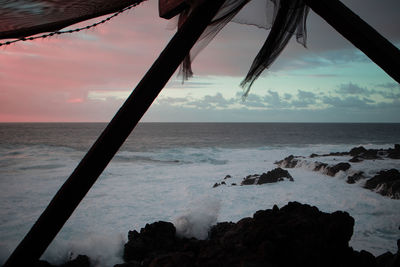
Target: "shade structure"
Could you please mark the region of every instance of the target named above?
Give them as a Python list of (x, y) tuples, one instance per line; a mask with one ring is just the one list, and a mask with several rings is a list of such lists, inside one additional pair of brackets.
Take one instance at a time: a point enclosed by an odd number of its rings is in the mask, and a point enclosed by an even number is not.
[(0, 39), (15, 38), (20, 38), (29, 36), (40, 33), (56, 31), (76, 23), (104, 15), (116, 12), (131, 5), (137, 4), (145, 0), (88, 0), (84, 1), (80, 0), (34, 0), (26, 1), (22, 0), (18, 1), (12, 0), (0, 0)]
[[(184, 79), (192, 76), (191, 62), (199, 51), (206, 46), (229, 21), (252, 25), (272, 30), (254, 60), (245, 78), (241, 84), (248, 92), (251, 86), (264, 70), (269, 68), (286, 46), (294, 34), (300, 44), (306, 45), (306, 20), (309, 8), (310, 8), (324, 19), (392, 77), (395, 81), (400, 82), (400, 75), (397, 71), (400, 67), (400, 54), (399, 50), (338, 0), (226, 0), (225, 3), (181, 66), (181, 73)], [(114, 13), (141, 3), (146, 0), (72, 0), (68, 1), (58, 0), (0, 0), (0, 39), (16, 38), (17, 40), (0, 44), (8, 44), (38, 33), (51, 32), (49, 36), (55, 34), (54, 32), (73, 24), (103, 15)], [(160, 15), (168, 18), (179, 13), (181, 20), (190, 13), (193, 8), (204, 0), (160, 0)], [(252, 5), (256, 7), (251, 13), (241, 13), (242, 8)]]
[[(109, 162), (178, 66), (207, 26), (211, 27), (199, 41), (209, 40), (251, 0), (203, 0), (208, 4), (195, 16), (195, 12), (189, 10), (188, 21), (192, 22), (181, 27), (177, 34), (177, 38), (171, 41), (174, 45), (169, 45), (163, 53), (143, 79), (134, 92), (117, 114), (70, 177), (57, 194), (28, 234), (11, 256), (5, 266), (25, 266), (40, 257), (43, 252), (58, 232)], [(266, 0), (274, 3), (274, 12), (272, 29), (245, 79), (244, 84), (251, 85), (264, 69), (268, 68), (287, 44), (292, 35), (296, 35), (299, 41), (305, 40), (305, 21), (309, 6), (327, 20), (330, 24), (381, 66), (400, 81), (398, 69), (399, 58), (399, 51), (337, 0)], [(139, 3), (145, 0), (127, 1), (108, 1), (92, 0), (86, 1), (78, 0), (65, 2), (57, 0), (51, 1), (32, 0), (28, 1), (10, 1), (0, 0), (0, 39), (11, 38), (20, 38), (43, 32), (51, 32), (81, 21), (114, 12)], [(338, 23), (337, 14), (345, 14), (346, 23)], [(210, 6), (216, 8), (211, 13), (207, 11)], [(352, 30), (347, 32), (347, 26)], [(192, 2), (202, 2), (202, 0)], [(116, 136), (120, 138), (116, 141)], [(188, 39), (192, 40), (189, 44)]]
[(207, 0), (192, 13), (184, 24), (174, 36), (132, 93), (128, 98), (73, 172), (56, 194), (42, 214), (25, 237), (11, 255), (3, 266), (9, 267), (32, 266), (40, 257), (68, 219), (107, 165), (163, 88), (196, 41), (222, 5), (225, 0)]

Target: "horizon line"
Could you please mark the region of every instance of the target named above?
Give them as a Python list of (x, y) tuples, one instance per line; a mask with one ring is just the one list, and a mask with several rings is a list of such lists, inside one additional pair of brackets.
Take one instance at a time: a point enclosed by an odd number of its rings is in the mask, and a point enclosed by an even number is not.
[[(300, 122), (293, 121), (271, 122), (249, 121), (218, 121), (214, 122), (208, 121), (180, 121), (176, 122), (172, 121), (140, 121), (139, 123), (176, 123), (174, 124), (183, 123), (190, 123), (194, 124), (197, 123), (201, 124), (208, 123), (217, 123), (221, 124), (226, 123), (256, 123), (263, 124), (261, 123), (269, 124), (267, 123), (274, 124), (292, 123), (305, 124), (313, 124), (311, 123), (320, 124), (400, 124), (400, 122), (356, 122), (358, 121), (352, 122), (342, 122), (338, 121), (326, 122), (317, 121), (313, 122), (300, 121)], [(11, 122), (4, 121), (0, 121), (0, 124), (18, 124), (22, 123), (29, 124), (53, 124), (51, 123), (58, 124), (64, 123), (67, 124), (71, 123), (79, 124), (77, 123), (87, 124), (91, 123), (96, 124), (94, 123), (108, 124), (110, 121), (103, 121), (105, 122), (99, 121), (9, 121)]]

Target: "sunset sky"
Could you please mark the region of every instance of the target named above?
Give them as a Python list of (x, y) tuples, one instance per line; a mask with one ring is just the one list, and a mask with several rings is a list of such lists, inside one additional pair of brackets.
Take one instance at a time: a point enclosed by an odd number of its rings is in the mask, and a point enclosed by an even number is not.
[[(266, 38), (268, 31), (256, 27), (231, 23), (198, 55), (193, 64), (194, 77), (182, 84), (182, 79), (175, 74), (145, 116), (142, 121), (162, 122), (400, 122), (400, 85), (396, 82), (335, 31), (324, 21), (311, 11), (308, 18), (308, 36), (307, 49), (292, 40), (273, 66), (256, 81), (246, 99), (242, 100), (243, 91), (239, 84), (246, 74), (253, 60)], [(172, 23), (158, 17), (158, 0), (150, 0), (94, 29), (72, 34), (67, 34), (42, 40), (23, 42), (0, 48), (0, 122), (108, 122), (145, 73), (173, 35)], [(400, 47), (400, 0), (342, 0), (345, 4), (398, 47)], [(99, 20), (99, 18), (70, 27), (73, 28), (90, 24)]]

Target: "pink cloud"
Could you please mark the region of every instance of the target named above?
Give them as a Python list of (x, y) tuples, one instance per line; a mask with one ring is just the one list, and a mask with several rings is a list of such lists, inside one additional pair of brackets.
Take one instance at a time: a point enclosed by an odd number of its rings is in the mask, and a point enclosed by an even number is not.
[(68, 98), (67, 103), (80, 103), (84, 102), (84, 99), (82, 98), (75, 98), (71, 99), (69, 99)]

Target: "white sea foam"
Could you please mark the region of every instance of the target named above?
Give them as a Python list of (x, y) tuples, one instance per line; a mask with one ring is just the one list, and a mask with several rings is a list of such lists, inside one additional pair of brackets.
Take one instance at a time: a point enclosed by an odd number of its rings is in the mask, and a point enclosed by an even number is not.
[(74, 259), (79, 255), (87, 255), (91, 261), (91, 266), (97, 267), (106, 266), (113, 266), (115, 263), (120, 262), (123, 254), (123, 246), (126, 241), (125, 237), (121, 234), (116, 234), (112, 235), (107, 233), (103, 233), (99, 234), (90, 234), (86, 236), (76, 236), (67, 241), (58, 239), (50, 245), (43, 257), (45, 259), (57, 264), (61, 264), (68, 260)]
[(174, 222), (178, 235), (190, 238), (194, 237), (198, 239), (203, 239), (207, 238), (208, 232), (211, 226), (216, 224), (220, 208), (220, 200), (207, 198), (202, 198), (202, 199), (194, 201), (190, 204), (189, 209), (187, 213), (175, 219)]
[[(110, 164), (67, 223), (46, 252), (44, 258), (54, 263), (59, 263), (71, 255), (86, 254), (91, 257), (95, 265), (101, 267), (123, 262), (121, 257), (128, 230), (140, 230), (145, 224), (160, 220), (173, 221), (181, 235), (205, 238), (210, 225), (218, 221), (235, 221), (252, 215), (256, 210), (272, 208), (275, 203), (281, 207), (289, 201), (297, 201), (317, 206), (323, 211), (330, 212), (337, 210), (347, 210), (356, 220), (354, 235), (350, 245), (358, 250), (365, 249), (376, 255), (389, 251), (396, 252), (396, 241), (399, 237), (400, 213), (400, 201), (385, 197), (361, 187), (362, 183), (350, 185), (345, 182), (345, 176), (359, 169), (370, 175), (383, 168), (400, 168), (399, 161), (389, 160), (354, 163), (348, 173), (340, 173), (335, 177), (329, 177), (319, 172), (313, 172), (310, 166), (288, 169), (295, 182), (284, 181), (274, 184), (243, 186), (231, 186), (232, 183), (240, 184), (241, 179), (250, 174), (260, 174), (275, 168), (274, 162), (291, 154), (307, 156), (314, 152), (320, 154), (338, 151), (347, 151), (355, 145), (312, 145), (299, 147), (266, 147), (233, 149), (211, 148), (181, 148), (174, 150), (151, 151), (142, 153), (123, 152), (124, 160), (116, 160)], [(34, 157), (33, 153), (24, 154), (24, 150), (20, 151), (25, 160), (10, 163), (9, 159), (0, 162), (2, 173), (0, 180), (0, 265), (26, 233), (60, 186), (73, 169), (82, 152), (78, 151), (60, 152), (54, 147), (48, 149), (48, 154), (57, 153), (52, 168), (20, 168), (24, 166), (47, 166), (51, 157), (43, 150), (42, 157)], [(212, 188), (214, 183), (222, 181), (228, 173), (233, 177), (225, 180), (227, 185)], [(337, 157), (327, 159), (333, 163), (343, 160)], [(152, 160), (134, 160), (139, 156), (143, 156)], [(21, 158), (21, 153), (13, 156)]]

